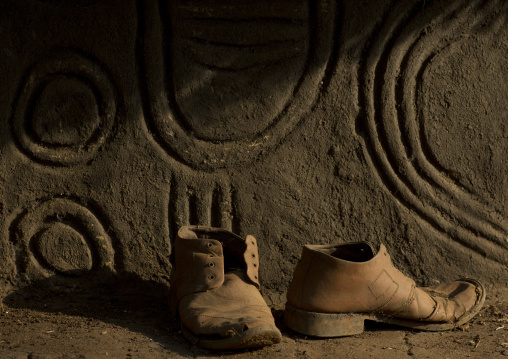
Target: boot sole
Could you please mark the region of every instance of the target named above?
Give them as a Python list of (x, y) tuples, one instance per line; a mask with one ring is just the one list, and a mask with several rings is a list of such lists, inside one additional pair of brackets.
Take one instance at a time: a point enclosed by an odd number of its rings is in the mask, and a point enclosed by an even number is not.
[(301, 334), (318, 337), (338, 337), (355, 335), (360, 334), (364, 331), (364, 321), (368, 320), (426, 331), (442, 331), (454, 329), (466, 323), (479, 312), (485, 300), (486, 293), (484, 287), (478, 282), (472, 279), (460, 279), (476, 285), (477, 299), (475, 305), (467, 312), (454, 322), (437, 323), (391, 317), (382, 314), (374, 313), (325, 313), (306, 311), (295, 307), (287, 302), (284, 317), (284, 322), (287, 327)]
[(231, 337), (218, 339), (204, 336), (198, 336), (182, 325), (182, 333), (185, 339), (194, 345), (209, 349), (220, 350), (239, 349), (256, 348), (260, 348), (271, 345), (276, 344), (281, 342), (282, 338), (281, 332), (277, 328), (270, 326), (258, 327), (246, 330)]

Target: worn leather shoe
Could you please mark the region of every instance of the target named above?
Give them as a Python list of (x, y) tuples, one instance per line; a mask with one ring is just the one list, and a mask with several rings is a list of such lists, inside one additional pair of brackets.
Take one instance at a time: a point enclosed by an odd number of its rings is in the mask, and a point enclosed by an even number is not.
[(295, 269), (294, 276), (288, 291), (285, 315), (285, 324), (290, 328), (302, 334), (321, 337), (329, 337), (353, 335), (363, 332), (365, 319), (429, 331), (439, 331), (453, 329), (469, 321), (481, 308), (485, 299), (485, 288), (473, 279), (463, 279), (430, 287), (417, 288), (413, 280), (407, 277), (394, 267), (385, 246), (381, 244), (377, 254), (367, 242), (359, 242), (339, 245), (308, 245), (303, 248), (302, 256)]
[(175, 261), (171, 276), (170, 297), (170, 308), (180, 320), (183, 336), (192, 343), (210, 349), (232, 349), (262, 347), (281, 342), (281, 334), (275, 325), (271, 312), (259, 291), (258, 271), (259, 267), (257, 243), (254, 237), (248, 236), (244, 239), (226, 230), (200, 226), (186, 226), (179, 229), (174, 248)]

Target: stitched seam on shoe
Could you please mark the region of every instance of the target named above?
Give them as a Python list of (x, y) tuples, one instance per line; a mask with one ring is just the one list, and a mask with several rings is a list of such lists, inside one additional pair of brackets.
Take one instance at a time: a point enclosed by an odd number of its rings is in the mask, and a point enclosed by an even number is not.
[(388, 288), (380, 295), (376, 295), (373, 290), (372, 287), (383, 274), (387, 275), (396, 287), (396, 289), (387, 301), (382, 304), (376, 308), (372, 310), (373, 312), (381, 309), (384, 307), (394, 298), (398, 291), (400, 287), (398, 283), (394, 281), (387, 271), (383, 269), (376, 279), (368, 286), (369, 290), (376, 300), (378, 300), (385, 296), (385, 295), (389, 288)]
[(459, 316), (457, 318), (454, 311), (454, 319), (457, 320), (458, 320), (458, 318), (462, 317), (464, 314), (468, 312), (467, 308), (466, 308), (465, 304), (460, 302), (454, 301), (462, 310), (464, 312)]
[[(443, 310), (445, 317), (443, 322), (448, 322), (452, 319), (455, 321), (457, 321), (458, 317), (457, 319), (454, 314), (452, 314), (452, 318), (448, 318), (448, 305), (450, 301), (449, 299), (445, 298), (443, 302)], [(434, 310), (431, 315), (426, 318), (423, 319), (425, 320), (431, 320), (431, 318), (435, 315), (438, 310), (439, 306), (439, 303), (433, 298), (431, 298), (435, 301), (436, 305), (436, 306)]]
[(445, 321), (449, 321), (448, 314), (449, 300), (447, 297), (444, 301), (444, 307), (443, 305), (445, 316)]
[(394, 314), (395, 314), (401, 311), (411, 304), (415, 299), (416, 297), (416, 290), (415, 292), (416, 286), (413, 284), (412, 283), (410, 293), (406, 301), (393, 311), (390, 312)]
[(433, 311), (432, 312), (428, 317), (421, 319), (427, 321), (431, 320), (432, 317), (437, 313), (439, 306), (438, 302), (433, 298), (431, 297), (432, 301), (433, 299), (435, 303), (436, 304)]
[(420, 289), (432, 296), (444, 298), (448, 298), (447, 297), (444, 293), (438, 292), (424, 287)]

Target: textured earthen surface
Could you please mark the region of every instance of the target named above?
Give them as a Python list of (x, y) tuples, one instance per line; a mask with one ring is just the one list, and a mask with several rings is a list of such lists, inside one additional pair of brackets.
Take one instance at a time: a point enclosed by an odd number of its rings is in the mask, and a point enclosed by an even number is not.
[(508, 144), (508, 4), (505, 0), (441, 1), (217, 1), (23, 1), (4, 0), (0, 4), (0, 274), (6, 294), (22, 286), (46, 285), (66, 289), (106, 289), (110, 283), (126, 285), (132, 294), (164, 295), (169, 283), (171, 244), (177, 229), (183, 224), (201, 224), (227, 228), (243, 236), (253, 234), (259, 241), (262, 285), (269, 304), (281, 305), (302, 245), (364, 240), (385, 243), (397, 266), (421, 284), (434, 284), (459, 277), (474, 277), (492, 285), (506, 286), (508, 275), (508, 170), (506, 159)]
[(325, 358), (336, 357), (348, 359), (379, 358), (446, 358), (451, 359), (474, 358), (508, 358), (508, 311), (507, 290), (495, 292), (494, 288), (488, 288), (489, 296), (483, 309), (469, 324), (457, 330), (442, 332), (422, 332), (366, 322), (366, 331), (358, 335), (348, 337), (323, 339), (301, 336), (282, 325), (282, 310), (274, 310), (275, 320), (283, 335), (281, 343), (258, 350), (230, 351), (215, 351), (203, 349), (186, 342), (182, 336), (179, 325), (170, 318), (165, 301), (147, 297), (90, 295), (79, 294), (28, 292), (19, 291), (5, 299), (3, 310), (0, 314), (0, 358), (31, 359), (157, 358), (210, 358), (225, 357), (234, 359), (253, 358)]

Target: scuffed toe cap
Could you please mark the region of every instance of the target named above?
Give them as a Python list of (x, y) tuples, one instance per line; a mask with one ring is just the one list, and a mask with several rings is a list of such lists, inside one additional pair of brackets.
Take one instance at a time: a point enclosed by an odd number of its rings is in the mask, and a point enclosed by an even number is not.
[(250, 329), (260, 327), (265, 327), (271, 325), (275, 327), (275, 323), (271, 317), (263, 308), (255, 307), (244, 307), (242, 311), (233, 310), (226, 313), (213, 313), (205, 307), (201, 310), (190, 311), (188, 310), (184, 311), (185, 318), (181, 319), (187, 328), (197, 335), (215, 335), (221, 337), (229, 337), (243, 332)]
[(479, 282), (471, 279), (464, 279), (446, 283), (435, 286), (422, 288), (426, 292), (436, 301), (436, 306), (432, 315), (425, 319), (426, 321), (439, 322), (455, 322), (459, 321), (465, 316), (472, 312), (477, 312), (477, 307), (481, 307), (485, 298), (485, 290)]

